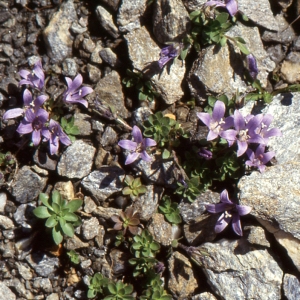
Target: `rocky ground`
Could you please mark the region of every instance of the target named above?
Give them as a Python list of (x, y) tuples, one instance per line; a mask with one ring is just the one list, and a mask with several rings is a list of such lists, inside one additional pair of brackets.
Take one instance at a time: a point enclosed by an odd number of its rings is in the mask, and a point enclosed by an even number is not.
[[(300, 14), (300, 2), (295, 0), (238, 0), (239, 15), (237, 24), (227, 33), (228, 39), (224, 46), (206, 45), (198, 52), (190, 46), (186, 60), (176, 59), (159, 68), (160, 50), (170, 42), (181, 42), (194, 28), (188, 15), (193, 11), (201, 9), (206, 0), (157, 0), (152, 3), (142, 0), (0, 0), (0, 104), (1, 126), (0, 151), (0, 300), (23, 299), (87, 299), (91, 276), (98, 273), (111, 280), (133, 285), (130, 298), (115, 296), (107, 299), (271, 299), (300, 299), (300, 181), (299, 112), (300, 96), (296, 85), (300, 80), (300, 55), (299, 20), (288, 26)], [(270, 138), (268, 147), (277, 154), (263, 173), (248, 170), (235, 178), (211, 184), (210, 188), (190, 201), (175, 191), (178, 180), (182, 184), (184, 153), (194, 147), (199, 147), (209, 131), (198, 119), (197, 114), (206, 108), (208, 95), (218, 96), (223, 94), (233, 98), (238, 93), (233, 109), (241, 109), (242, 114), (262, 112), (273, 116), (272, 126), (280, 129), (283, 136)], [(46, 76), (44, 92), (49, 98), (44, 107), (51, 115), (64, 116), (68, 121), (74, 116), (74, 141), (68, 146), (61, 143), (56, 154), (50, 155), (48, 143), (43, 141), (37, 148), (32, 143), (30, 134), (21, 135), (16, 131), (22, 118), (2, 118), (6, 111), (22, 107), (25, 86), (20, 86), (20, 70), (31, 70), (39, 58)], [(152, 113), (160, 111), (176, 121), (190, 136), (178, 138), (182, 145), (166, 158), (161, 144), (151, 150), (152, 163), (140, 160), (125, 166), (126, 152), (117, 144), (120, 140), (131, 139), (131, 130), (134, 125), (142, 126)], [(63, 242), (55, 244), (45, 222), (34, 215), (33, 210), (42, 204), (39, 197), (40, 193), (50, 194), (57, 189), (66, 200), (81, 199), (83, 204), (77, 213), (83, 223), (75, 229), (74, 237), (64, 236)], [(235, 191), (241, 205), (252, 207), (251, 213), (242, 218), (243, 237), (238, 236), (229, 228), (220, 234), (214, 233), (214, 226), (219, 216), (207, 214), (206, 205), (220, 202), (220, 192), (226, 188), (232, 195)], [(156, 259), (153, 269), (163, 280), (158, 282), (164, 292), (153, 295), (154, 284), (142, 274), (134, 276), (134, 267), (127, 262), (138, 254), (131, 248), (136, 233), (141, 234), (143, 228), (149, 231)], [(243, 37), (251, 54), (255, 55), (262, 91), (259, 100), (245, 103), (246, 95), (256, 90), (245, 78), (246, 69), (245, 56), (230, 38)], [(83, 77), (83, 85), (91, 87), (94, 91), (85, 97), (89, 107), (80, 104), (57, 105), (67, 87), (65, 77), (73, 78), (80, 73)], [(135, 87), (126, 88), (127, 69), (142, 73), (144, 82), (150, 80), (154, 101), (140, 101), (139, 92)], [(129, 206), (139, 213), (137, 232), (125, 233), (125, 241), (115, 222)], [(182, 222), (169, 222), (159, 209), (164, 194), (177, 204)], [(140, 177), (145, 189), (137, 198), (123, 195), (125, 175)], [(271, 95), (270, 104), (262, 101), (263, 95)], [(107, 295), (98, 293), (95, 299), (103, 299)], [(151, 290), (148, 295), (141, 298), (146, 289)], [(241, 19), (242, 13), (248, 17), (248, 22)], [(72, 136), (72, 127), (67, 133)]]

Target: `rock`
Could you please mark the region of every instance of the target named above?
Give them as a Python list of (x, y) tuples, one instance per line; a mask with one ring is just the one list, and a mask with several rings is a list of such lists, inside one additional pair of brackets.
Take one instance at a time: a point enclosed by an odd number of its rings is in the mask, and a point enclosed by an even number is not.
[(287, 8), (292, 4), (293, 0), (276, 0), (276, 1), (281, 7), (285, 9)]
[[(6, 280), (5, 279), (4, 284), (9, 287), (13, 287), (16, 291), (18, 295), (25, 298), (26, 299), (34, 299), (34, 297), (32, 293), (26, 289), (25, 285), (19, 280), (21, 279), (13, 278), (15, 279)], [(8, 300), (10, 298), (4, 298)], [(11, 299), (15, 299), (14, 297)], [(9, 295), (11, 295), (10, 292)], [(4, 296), (7, 297), (7, 295)], [(20, 299), (19, 297), (18, 299)]]
[(169, 265), (170, 278), (168, 282), (168, 287), (170, 291), (175, 299), (186, 299), (190, 297), (198, 286), (197, 282), (194, 276), (193, 271), (191, 264), (187, 258), (178, 252), (177, 251), (172, 254), (168, 261)]
[(20, 225), (25, 228), (32, 228), (32, 226), (36, 221), (36, 217), (34, 216), (32, 211), (36, 208), (35, 204), (31, 203), (26, 203), (28, 204), (22, 204), (18, 206), (13, 216), (16, 223)]
[(4, 212), (7, 200), (7, 195), (5, 193), (1, 192), (0, 195), (0, 213), (3, 213)]
[(117, 276), (125, 272), (129, 265), (128, 260), (133, 257), (131, 257), (130, 253), (121, 251), (118, 249), (112, 249), (112, 250), (109, 255), (112, 263), (112, 271), (115, 276)]
[(160, 200), (164, 190), (163, 188), (158, 186), (152, 185), (147, 185), (146, 188), (147, 190), (145, 194), (142, 194), (135, 200), (133, 205), (134, 209), (140, 213), (140, 219), (143, 220), (148, 221), (157, 210), (159, 200)]
[(44, 277), (48, 277), (53, 276), (55, 272), (59, 266), (60, 265), (58, 257), (51, 257), (44, 253), (39, 252), (35, 252), (30, 255), (26, 256), (26, 260), (39, 276)]
[(89, 29), (85, 26), (82, 26), (78, 21), (74, 21), (71, 25), (70, 30), (75, 34), (82, 34), (88, 30)]
[(101, 140), (100, 142), (103, 147), (107, 146), (111, 146), (116, 144), (118, 140), (118, 136), (116, 132), (109, 126), (107, 126), (101, 138)]
[(268, 0), (262, 0), (254, 2), (252, 2), (248, 0), (238, 0), (238, 9), (243, 13), (251, 20), (256, 24), (263, 27), (273, 31), (277, 31), (279, 30), (277, 21), (274, 16)]
[(267, 48), (267, 52), (272, 60), (277, 64), (279, 63), (285, 58), (286, 54), (286, 47), (285, 47), (280, 44), (275, 44), (277, 45), (271, 45), (271, 46)]
[(159, 0), (155, 2), (153, 17), (153, 31), (154, 35), (159, 42), (163, 44), (167, 42), (182, 42), (182, 39), (187, 36), (191, 26), (191, 23), (188, 12), (186, 10), (181, 0)]
[(151, 109), (149, 107), (145, 106), (146, 107), (140, 107), (133, 112), (133, 115), (134, 123), (138, 125), (142, 125), (149, 117), (152, 113)]
[(99, 232), (99, 222), (97, 218), (93, 217), (89, 219), (84, 221), (82, 225), (82, 232), (83, 236), (86, 240), (90, 240), (97, 236)]
[(293, 42), (295, 40), (296, 36), (292, 26), (289, 26), (289, 24), (286, 20), (282, 14), (277, 14), (275, 17), (277, 23), (279, 27), (279, 30), (275, 32), (273, 31), (265, 30), (262, 35), (261, 37), (263, 41), (268, 42), (276, 42), (284, 44), (288, 44)]
[(127, 0), (123, 0), (121, 5), (119, 11), (117, 18), (117, 23), (120, 27), (119, 26), (120, 31), (124, 32), (125, 31), (130, 31), (139, 27), (140, 27), (140, 18), (144, 13), (146, 9), (147, 5), (147, 1), (145, 0), (139, 0), (135, 1)]
[[(116, 109), (116, 113), (121, 117), (125, 119), (128, 118), (128, 111), (125, 106), (124, 98), (120, 76), (117, 72), (113, 70), (113, 71), (108, 74), (103, 78), (99, 80), (99, 81), (94, 89), (95, 94), (97, 94), (100, 99), (105, 102), (112, 106)], [(94, 93), (87, 96), (86, 98), (93, 102), (95, 101), (95, 97)], [(112, 90), (112, 86), (114, 87)]]
[(143, 70), (146, 76), (151, 78), (155, 88), (161, 96), (165, 103), (169, 105), (174, 103), (182, 98), (184, 94), (181, 86), (186, 70), (184, 62), (177, 60), (173, 61), (172, 65), (165, 67), (161, 71), (158, 65), (159, 55), (161, 49), (155, 44), (146, 28), (144, 26), (129, 33), (124, 36), (127, 42), (129, 55), (134, 67), (139, 70)]
[(294, 276), (290, 274), (286, 274), (284, 275), (283, 284), (283, 288), (285, 297), (289, 300), (296, 300), (300, 299), (300, 283), (298, 279)]
[(71, 58), (67, 58), (63, 61), (62, 66), (63, 68), (62, 73), (62, 74), (69, 77), (75, 77), (78, 73), (78, 64), (77, 64), (75, 59)]
[(76, 249), (89, 247), (89, 244), (81, 241), (75, 234), (72, 238), (67, 239), (67, 240), (64, 245), (65, 248), (70, 251), (71, 250), (76, 250)]
[(111, 165), (109, 164), (113, 161), (113, 157), (110, 152), (100, 147), (99, 148), (96, 155), (95, 160), (95, 165), (96, 169), (98, 169), (104, 165)]
[(211, 286), (215, 293), (224, 299), (240, 300), (241, 299), (257, 299), (258, 295), (263, 295), (263, 299), (269, 300), (281, 299), (281, 285), (283, 273), (282, 271), (267, 250), (252, 250), (246, 240), (242, 239), (233, 241), (223, 239), (215, 243), (205, 243), (203, 246), (210, 255), (202, 257), (203, 265), (203, 270), (208, 280), (209, 285)]
[(109, 207), (105, 208), (101, 206), (98, 206), (93, 212), (95, 215), (100, 217), (106, 220), (108, 220), (114, 215), (119, 215), (122, 210), (120, 209), (113, 208)]
[(57, 182), (54, 186), (54, 190), (58, 190), (61, 195), (63, 199), (69, 200), (69, 201), (74, 199), (75, 197), (74, 193), (74, 189), (73, 185), (71, 181), (66, 181), (68, 182)]
[(120, 0), (102, 0), (102, 2), (109, 6), (112, 10), (117, 11), (120, 4)]
[(98, 6), (96, 9), (96, 11), (97, 17), (101, 25), (107, 32), (109, 34), (114, 38), (118, 38), (119, 36), (118, 29), (115, 25), (111, 14), (104, 8), (102, 6)]
[(69, 30), (73, 22), (77, 20), (77, 15), (75, 9), (73, 0), (69, 0), (62, 3), (58, 12), (54, 13), (48, 25), (45, 29), (43, 33), (44, 40), (47, 48), (48, 57), (49, 56), (52, 58), (54, 62), (60, 62), (67, 57), (72, 56), (72, 48), (73, 40)]
[(86, 196), (85, 198), (84, 196), (84, 211), (87, 213), (92, 213), (97, 207), (97, 206), (94, 201), (90, 197)]
[(59, 300), (59, 294), (57, 293), (53, 293), (51, 294), (48, 296), (47, 296), (46, 300)]
[(18, 271), (22, 278), (26, 280), (31, 280), (33, 278), (33, 274), (32, 274), (31, 270), (28, 265), (22, 262), (23, 263), (16, 262), (16, 265), (18, 269)]
[(91, 120), (92, 119), (90, 115), (79, 113), (75, 113), (74, 116), (74, 126), (77, 126), (79, 130), (79, 135), (81, 136), (85, 136), (89, 137), (92, 135)]
[(2, 240), (0, 243), (0, 253), (1, 253), (3, 258), (13, 258), (15, 255), (14, 243), (12, 242), (8, 242), (4, 243)]
[(299, 83), (300, 81), (300, 53), (298, 52), (291, 52), (286, 58), (283, 62), (280, 70), (283, 77), (288, 83)]
[(35, 288), (42, 291), (46, 293), (51, 293), (53, 290), (51, 282), (49, 278), (45, 278), (36, 277), (33, 281), (33, 288)]
[(0, 281), (0, 300), (8, 300), (8, 299), (12, 300), (16, 300), (16, 296), (5, 283)]
[(152, 215), (152, 219), (148, 225), (148, 229), (152, 236), (153, 236), (154, 240), (161, 244), (165, 246), (167, 246), (171, 245), (173, 239), (172, 236), (172, 225), (166, 221), (165, 222), (164, 215), (157, 213), (156, 213)]
[(119, 167), (115, 166), (102, 166), (99, 170), (91, 172), (89, 175), (82, 180), (82, 184), (85, 189), (91, 193), (93, 197), (95, 197), (98, 201), (102, 202), (113, 194), (122, 190), (123, 186), (123, 182), (125, 175), (124, 170)]
[(117, 68), (120, 63), (118, 59), (116, 54), (109, 48), (103, 48), (99, 53), (99, 54), (103, 61), (104, 61), (113, 68)]
[(91, 65), (92, 64), (87, 64), (87, 70), (89, 78), (93, 83), (97, 83), (101, 78), (101, 74), (102, 74), (100, 69), (95, 66)]
[(14, 228), (14, 224), (11, 219), (5, 216), (0, 215), (0, 227), (1, 227), (5, 229), (12, 229)]
[(22, 203), (26, 203), (35, 200), (43, 190), (46, 186), (47, 178), (45, 177), (41, 177), (34, 172), (27, 166), (23, 166), (18, 172), (16, 176), (15, 180), (12, 185), (12, 194), (17, 202)]
[[(71, 144), (62, 155), (58, 164), (57, 169), (58, 174), (62, 176), (66, 176), (68, 178), (82, 178), (86, 176), (90, 173), (93, 164), (93, 160), (96, 150), (94, 147), (81, 140), (77, 140)], [(84, 155), (81, 154), (84, 153)]]
[(88, 38), (84, 38), (82, 42), (82, 46), (85, 51), (89, 53), (93, 53), (94, 49), (95, 51), (96, 45), (93, 40), (89, 37)]
[[(270, 247), (270, 243), (269, 242), (266, 238), (265, 232), (263, 228), (256, 226), (245, 226), (244, 228), (244, 232), (247, 237), (247, 241), (251, 244), (258, 245), (266, 247)], [(246, 232), (248, 231), (249, 233)]]
[(199, 10), (200, 7), (208, 1), (206, 0), (183, 0), (183, 3), (188, 11), (191, 12), (197, 10)]
[(208, 292), (204, 292), (204, 293), (199, 294), (192, 297), (192, 300), (217, 300), (217, 298), (212, 294)]
[(54, 160), (49, 157), (49, 154), (41, 149), (37, 149), (35, 152), (33, 157), (34, 161), (38, 166), (47, 170), (53, 171), (56, 170), (57, 162), (57, 160)]
[(90, 61), (93, 63), (97, 64), (101, 64), (102, 62), (102, 60), (99, 54), (100, 52), (103, 48), (101, 42), (102, 41), (97, 41), (96, 44), (96, 46), (90, 57)]

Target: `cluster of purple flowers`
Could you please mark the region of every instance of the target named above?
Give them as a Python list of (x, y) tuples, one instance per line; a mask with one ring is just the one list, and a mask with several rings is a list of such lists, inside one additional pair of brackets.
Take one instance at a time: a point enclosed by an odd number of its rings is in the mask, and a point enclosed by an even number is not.
[[(21, 116), (24, 116), (19, 125), (16, 131), (20, 134), (25, 134), (32, 133), (32, 141), (35, 147), (39, 145), (43, 137), (43, 141), (49, 141), (51, 155), (58, 153), (59, 141), (67, 146), (71, 144), (71, 140), (69, 138), (63, 131), (59, 123), (51, 119), (49, 121), (49, 113), (44, 109), (42, 107), (44, 103), (48, 98), (48, 96), (43, 94), (38, 96), (34, 99), (32, 93), (26, 88), (23, 94), (23, 101), (24, 105), (23, 108), (17, 108), (8, 110), (3, 116), (3, 120), (5, 120)], [(82, 81), (82, 77), (79, 73), (72, 82), (71, 78), (66, 77), (68, 87), (63, 96), (63, 101), (67, 103), (80, 103), (87, 107), (87, 101), (82, 98), (94, 90), (89, 87), (81, 87)], [(24, 70), (20, 70), (19, 74), (23, 78), (19, 83), (19, 85), (27, 85), (40, 92), (43, 90), (45, 82), (45, 75), (40, 60), (35, 63), (32, 71)]]
[[(281, 136), (281, 133), (279, 129), (275, 128), (270, 129), (269, 127), (273, 119), (272, 115), (268, 114), (264, 115), (263, 114), (243, 116), (239, 110), (235, 110), (234, 115), (224, 118), (226, 108), (223, 102), (218, 100), (215, 104), (212, 114), (206, 113), (197, 113), (198, 118), (209, 128), (209, 132), (207, 138), (208, 141), (214, 140), (215, 138), (220, 137), (226, 139), (230, 147), (236, 142), (238, 147), (237, 154), (238, 157), (245, 153), (249, 156), (246, 162), (247, 166), (257, 167), (262, 173), (265, 169), (265, 164), (275, 156), (275, 152), (264, 153), (265, 147), (268, 143), (269, 138), (273, 136)], [(248, 148), (250, 144), (259, 144), (255, 152)]]

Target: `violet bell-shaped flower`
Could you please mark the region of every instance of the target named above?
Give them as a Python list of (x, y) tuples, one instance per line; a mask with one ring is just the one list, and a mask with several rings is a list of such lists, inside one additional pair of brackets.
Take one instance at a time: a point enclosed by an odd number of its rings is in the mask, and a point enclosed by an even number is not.
[(237, 156), (238, 157), (242, 155), (246, 152), (249, 143), (252, 143), (265, 144), (264, 140), (260, 135), (256, 133), (256, 129), (259, 128), (263, 117), (263, 115), (261, 114), (254, 116), (247, 116), (245, 119), (242, 115), (239, 110), (235, 110), (234, 115), (234, 126), (237, 132), (236, 140), (237, 142), (238, 147)]
[(134, 126), (132, 131), (133, 141), (127, 140), (123, 140), (119, 141), (118, 145), (123, 148), (131, 152), (128, 155), (124, 164), (127, 165), (132, 163), (139, 158), (140, 158), (145, 161), (150, 162), (152, 159), (146, 151), (148, 147), (156, 146), (156, 141), (150, 138), (143, 138), (141, 131), (138, 126)]
[(209, 6), (222, 7), (226, 8), (229, 13), (231, 16), (235, 16), (238, 11), (238, 7), (237, 2), (236, 0), (225, 0), (224, 2), (220, 1), (209, 1), (204, 4), (204, 6)]
[(199, 156), (203, 157), (205, 160), (209, 160), (212, 159), (213, 155), (212, 152), (204, 148), (200, 148), (199, 153), (198, 151)]
[(82, 76), (83, 75), (79, 74), (74, 78), (73, 82), (71, 78), (67, 77), (65, 77), (68, 86), (67, 90), (63, 93), (63, 100), (67, 103), (80, 103), (84, 105), (86, 107), (88, 107), (88, 103), (83, 97), (93, 92), (93, 89), (89, 87), (81, 87), (83, 80)]
[(269, 162), (275, 155), (275, 153), (276, 152), (272, 151), (265, 153), (265, 145), (259, 144), (255, 152), (250, 149), (247, 150), (246, 153), (249, 159), (249, 160), (246, 161), (245, 164), (251, 167), (257, 167), (262, 174), (264, 172), (266, 167), (265, 164)]
[(22, 108), (17, 108), (11, 109), (5, 112), (5, 114), (3, 116), (3, 120), (5, 120), (21, 116), (22, 115), (26, 112), (26, 110), (30, 108), (34, 108), (35, 110), (39, 109), (48, 98), (49, 97), (45, 95), (41, 95), (39, 96), (34, 100), (33, 100), (31, 92), (27, 89), (25, 89), (23, 95), (23, 99), (24, 107)]
[(45, 77), (44, 72), (42, 68), (41, 60), (38, 60), (34, 65), (33, 69), (32, 71), (24, 70), (20, 70), (19, 73), (22, 78), (23, 78), (19, 83), (19, 85), (23, 85), (27, 84), (40, 90), (42, 90), (44, 86), (45, 81)]
[(222, 213), (215, 226), (215, 232), (218, 233), (222, 232), (228, 225), (232, 220), (232, 228), (236, 234), (242, 236), (243, 234), (240, 220), (240, 216), (248, 215), (252, 209), (251, 207), (242, 205), (238, 205), (234, 203), (229, 199), (227, 190), (225, 188), (220, 195), (220, 199), (221, 203), (215, 204), (210, 204), (206, 205), (207, 211), (211, 213)]
[(259, 72), (257, 65), (257, 62), (253, 54), (249, 54), (249, 56), (248, 54), (246, 58), (247, 60), (247, 64), (250, 76), (251, 76), (253, 80), (255, 80)]
[(59, 146), (59, 141), (65, 145), (68, 146), (72, 143), (68, 136), (65, 134), (61, 127), (59, 123), (51, 119), (50, 120), (48, 128), (49, 130), (48, 135), (46, 138), (49, 140), (50, 150), (51, 155), (55, 154), (58, 152)]
[(35, 147), (36, 146), (40, 144), (42, 134), (45, 138), (48, 134), (48, 130), (45, 124), (48, 120), (49, 116), (48, 112), (43, 109), (39, 108), (34, 110), (32, 109), (28, 109), (26, 110), (24, 119), (20, 122), (20, 124), (17, 129), (17, 132), (21, 134), (25, 134), (33, 132), (32, 133), (32, 141)]
[(207, 137), (207, 141), (213, 140), (219, 136), (227, 140), (230, 146), (231, 145), (232, 145), (235, 139), (236, 134), (236, 130), (229, 129), (233, 124), (233, 118), (231, 117), (224, 118), (226, 108), (224, 103), (221, 101), (217, 100), (214, 106), (213, 113), (212, 111), (212, 116), (208, 113), (197, 113), (197, 117), (209, 128), (209, 132)]
[(175, 58), (179, 55), (182, 48), (182, 44), (173, 44), (161, 49), (160, 55), (160, 59), (158, 61), (159, 67), (162, 69), (167, 62)]

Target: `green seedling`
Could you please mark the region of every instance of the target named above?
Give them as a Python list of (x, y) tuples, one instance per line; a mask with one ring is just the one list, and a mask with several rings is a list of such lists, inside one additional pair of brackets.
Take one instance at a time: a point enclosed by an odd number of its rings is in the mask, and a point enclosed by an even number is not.
[(138, 178), (134, 178), (134, 177), (130, 175), (126, 175), (124, 181), (127, 186), (124, 189), (123, 187), (122, 194), (125, 195), (129, 195), (132, 200), (134, 201), (140, 194), (144, 194), (147, 190), (145, 186), (141, 184), (141, 181), (139, 177)]
[(103, 293), (103, 289), (106, 288), (110, 281), (109, 279), (105, 277), (100, 273), (96, 273), (91, 279), (90, 277), (90, 285), (88, 286), (88, 290), (87, 297), (90, 298), (95, 298), (98, 293), (101, 294)]
[(72, 250), (68, 252), (67, 253), (67, 254), (69, 257), (72, 263), (77, 264), (81, 263), (80, 262), (80, 257), (78, 253), (76, 251)]
[(61, 119), (61, 126), (66, 133), (68, 135), (72, 142), (73, 142), (77, 139), (74, 137), (80, 133), (78, 126), (75, 126), (74, 123), (74, 116), (69, 119), (67, 119), (63, 117)]
[(160, 249), (160, 247), (159, 243), (155, 242), (152, 236), (149, 232), (148, 230), (143, 230), (143, 232), (139, 235), (134, 236), (133, 239), (134, 241), (131, 247), (132, 254), (133, 252), (136, 258), (146, 257), (145, 258), (151, 257), (154, 258), (156, 254)]
[(166, 218), (170, 223), (177, 224), (181, 223), (182, 220), (180, 214), (178, 207), (178, 205), (176, 202), (172, 202), (169, 196), (164, 196), (162, 199), (162, 203), (159, 207), (159, 210), (164, 214)]
[(201, 187), (199, 177), (195, 177), (188, 180), (186, 180), (186, 181), (182, 183), (178, 182), (177, 183), (179, 187), (176, 189), (175, 193), (181, 195), (185, 198), (192, 202), (200, 195), (201, 191)]
[(134, 267), (133, 276), (136, 277), (143, 274), (144, 275), (153, 270), (154, 266), (157, 262), (158, 261), (154, 258), (150, 257), (142, 257), (138, 258), (135, 258), (129, 259), (128, 263)]
[(80, 217), (73, 213), (79, 209), (83, 202), (82, 200), (76, 199), (69, 202), (63, 199), (62, 198), (59, 192), (55, 190), (52, 193), (52, 197), (50, 200), (48, 195), (43, 193), (39, 194), (39, 198), (43, 205), (38, 207), (33, 210), (34, 215), (39, 218), (46, 219), (45, 227), (52, 228), (52, 236), (54, 241), (57, 245), (61, 243), (63, 239), (63, 235), (65, 234), (70, 237), (74, 237), (74, 226), (77, 226), (81, 224)]
[(150, 281), (149, 286), (149, 288), (144, 291), (140, 298), (142, 300), (171, 300), (172, 298), (172, 296), (167, 294), (168, 293), (164, 290), (163, 283), (163, 282), (158, 274)]

